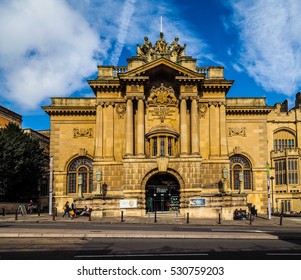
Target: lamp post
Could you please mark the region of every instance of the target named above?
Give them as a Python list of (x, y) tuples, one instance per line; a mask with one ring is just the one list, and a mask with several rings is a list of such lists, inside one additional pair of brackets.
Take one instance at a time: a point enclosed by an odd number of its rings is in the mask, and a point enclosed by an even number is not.
[(78, 195), (81, 199), (83, 197), (82, 192), (83, 175), (81, 174), (79, 174), (78, 177)]
[(101, 185), (100, 183), (102, 178), (102, 174), (101, 170), (98, 169), (96, 172), (96, 176), (97, 186), (96, 193), (97, 195), (101, 195), (101, 190), (100, 185)]
[(244, 175), (242, 171), (240, 171), (239, 174), (239, 183), (240, 181), (239, 186), (239, 195), (242, 191), (242, 183), (244, 180)]
[(273, 184), (274, 176), (272, 176), (270, 177), (271, 183), (271, 187), (272, 201), (272, 213), (274, 213), (274, 199), (273, 195), (274, 191), (273, 188)]

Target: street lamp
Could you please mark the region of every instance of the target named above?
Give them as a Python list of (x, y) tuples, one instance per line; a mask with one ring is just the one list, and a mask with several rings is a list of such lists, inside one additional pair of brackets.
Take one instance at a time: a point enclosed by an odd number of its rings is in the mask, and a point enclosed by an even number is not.
[(239, 188), (239, 195), (242, 191), (242, 183), (244, 180), (244, 175), (242, 171), (240, 171), (239, 174), (239, 183), (240, 181)]
[(102, 174), (101, 170), (98, 169), (96, 172), (96, 177), (97, 185), (96, 194), (99, 195), (101, 194), (100, 183), (102, 178)]
[(272, 201), (272, 213), (274, 213), (274, 201), (273, 192), (274, 194), (273, 185), (273, 180), (275, 179), (274, 176), (272, 176), (270, 177), (271, 183), (271, 187)]
[(78, 195), (81, 199), (83, 197), (82, 192), (83, 175), (81, 174), (79, 174), (78, 177)]

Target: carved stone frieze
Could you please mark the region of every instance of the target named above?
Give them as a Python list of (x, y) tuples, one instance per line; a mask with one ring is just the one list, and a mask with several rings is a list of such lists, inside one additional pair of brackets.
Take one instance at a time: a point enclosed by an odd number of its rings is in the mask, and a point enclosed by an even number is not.
[(229, 137), (236, 136), (241, 136), (246, 137), (246, 127), (240, 127), (242, 128), (234, 127), (229, 127), (228, 130), (228, 135)]
[(85, 128), (74, 128), (73, 131), (73, 138), (84, 137), (93, 138), (93, 129), (91, 128), (83, 129)]

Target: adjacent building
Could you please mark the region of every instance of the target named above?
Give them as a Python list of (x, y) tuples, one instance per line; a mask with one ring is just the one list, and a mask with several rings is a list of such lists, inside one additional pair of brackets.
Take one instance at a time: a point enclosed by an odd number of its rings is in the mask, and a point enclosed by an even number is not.
[(96, 97), (90, 98), (52, 98), (51, 105), (42, 107), (50, 117), (50, 155), (53, 162), (53, 205), (61, 211), (66, 200), (76, 200), (78, 206), (88, 205), (94, 209), (93, 215), (104, 216), (117, 216), (122, 209), (129, 215), (141, 216), (155, 212), (179, 212), (181, 216), (189, 212), (192, 217), (217, 217), (220, 213), (224, 219), (232, 219), (235, 209), (246, 209), (254, 204), (259, 214), (266, 214), (270, 203), (274, 211), (300, 211), (300, 153), (301, 127), (300, 94), (297, 94), (296, 106), (289, 111), (286, 103), (267, 106), (265, 98), (228, 98), (227, 94), (234, 81), (225, 79), (223, 66), (197, 66), (197, 60), (186, 54), (186, 45), (180, 46), (178, 37), (168, 46), (161, 31), (158, 41), (153, 45), (146, 36), (143, 45), (137, 47), (137, 55), (129, 58), (126, 66), (98, 66), (98, 77), (88, 82)]

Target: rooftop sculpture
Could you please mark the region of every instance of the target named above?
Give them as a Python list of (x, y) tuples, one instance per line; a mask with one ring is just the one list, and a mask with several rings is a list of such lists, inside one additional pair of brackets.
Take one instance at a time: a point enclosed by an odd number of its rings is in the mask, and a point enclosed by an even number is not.
[(144, 37), (145, 43), (142, 45), (137, 44), (137, 55), (142, 57), (144, 58), (149, 62), (163, 56), (164, 57), (173, 61), (177, 61), (179, 57), (184, 56), (185, 56), (185, 51), (186, 45), (185, 43), (183, 47), (178, 43), (179, 39), (178, 37), (175, 37), (174, 41), (169, 46), (164, 38), (164, 36), (163, 32), (160, 32), (160, 37), (157, 41), (153, 47), (152, 44), (149, 40), (147, 36)]

